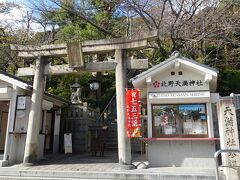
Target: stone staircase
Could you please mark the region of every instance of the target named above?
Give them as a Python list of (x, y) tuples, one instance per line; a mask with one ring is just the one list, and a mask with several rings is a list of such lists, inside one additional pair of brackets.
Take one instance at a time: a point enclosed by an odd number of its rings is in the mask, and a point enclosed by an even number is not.
[(109, 127), (107, 134), (106, 132), (105, 145), (105, 150), (108, 151), (117, 151), (118, 149), (117, 131), (117, 124), (116, 122), (112, 122), (106, 125)]
[(116, 95), (113, 95), (113, 96), (106, 107), (105, 108), (102, 112), (98, 120), (103, 126), (108, 126), (108, 131), (106, 131), (105, 136), (103, 140), (105, 143), (105, 151), (117, 151), (118, 147), (117, 136), (117, 125), (116, 118), (117, 120), (116, 105)]
[[(116, 98), (116, 94), (114, 94), (107, 105), (102, 112), (99, 117), (97, 121), (99, 122), (99, 124), (106, 126), (108, 126), (108, 131), (106, 132), (105, 141), (105, 150), (108, 151), (117, 151), (118, 149), (117, 129), (117, 115)], [(134, 75), (136, 71), (134, 69), (133, 71), (129, 71), (127, 75), (127, 79), (129, 79), (134, 76)], [(130, 87), (130, 85), (127, 86)]]

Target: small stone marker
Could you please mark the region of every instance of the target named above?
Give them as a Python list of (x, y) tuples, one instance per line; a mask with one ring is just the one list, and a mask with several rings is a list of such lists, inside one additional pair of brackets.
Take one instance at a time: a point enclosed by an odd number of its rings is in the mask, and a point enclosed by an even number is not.
[[(239, 141), (237, 123), (236, 113), (234, 104), (232, 99), (228, 99), (226, 100), (220, 100), (217, 105), (218, 113), (219, 128), (220, 140), (221, 149), (239, 149)], [(222, 156), (222, 161), (224, 166), (230, 166), (225, 168), (224, 169), (224, 174), (226, 175), (226, 179), (228, 180), (239, 179), (238, 176), (238, 167), (235, 167), (240, 165), (240, 154), (236, 153), (223, 153)]]

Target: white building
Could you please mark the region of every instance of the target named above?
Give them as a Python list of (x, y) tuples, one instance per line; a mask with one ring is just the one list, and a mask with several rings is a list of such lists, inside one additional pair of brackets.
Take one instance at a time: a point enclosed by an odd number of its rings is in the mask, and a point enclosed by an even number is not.
[[(26, 137), (30, 107), (32, 90), (32, 86), (26, 82), (14, 76), (8, 74), (4, 72), (0, 72), (0, 166), (4, 166), (10, 164), (20, 163), (23, 162), (23, 158), (25, 146)], [(38, 158), (40, 159), (43, 157), (44, 151), (57, 152), (59, 151), (59, 141), (60, 125), (61, 107), (68, 104), (68, 102), (56, 96), (46, 93), (45, 92), (43, 101), (42, 112), (42, 117), (39, 142), (38, 153)]]
[(212, 104), (216, 102), (219, 98), (218, 93), (215, 93), (217, 84), (217, 79), (218, 71), (215, 69), (180, 56), (179, 53), (175, 53), (172, 57), (131, 79), (135, 88), (139, 88), (141, 93), (141, 98), (147, 100), (147, 110), (148, 118), (147, 122), (148, 136), (149, 137), (142, 139), (148, 143), (148, 158), (150, 167), (160, 166), (195, 167), (214, 168), (214, 162), (213, 155), (215, 151), (215, 143), (220, 139), (214, 137), (214, 133), (212, 113)]

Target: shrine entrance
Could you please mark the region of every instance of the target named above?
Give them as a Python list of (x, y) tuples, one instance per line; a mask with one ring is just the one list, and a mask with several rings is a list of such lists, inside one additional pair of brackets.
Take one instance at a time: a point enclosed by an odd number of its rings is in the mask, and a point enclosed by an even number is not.
[[(132, 162), (131, 157), (131, 148), (130, 139), (126, 137), (125, 124), (126, 120), (125, 113), (125, 90), (127, 83), (127, 79), (126, 75), (127, 69), (148, 69), (148, 59), (136, 59), (128, 57), (127, 56), (132, 54), (128, 52), (145, 49), (149, 47), (149, 43), (155, 40), (158, 35), (156, 31), (148, 34), (137, 37), (136, 38), (130, 37), (115, 39), (107, 39), (77, 42), (72, 42), (65, 44), (56, 44), (37, 46), (11, 45), (11, 49), (19, 52), (17, 56), (24, 58), (31, 58), (36, 59), (36, 65), (25, 68), (18, 69), (18, 76), (34, 76), (32, 100), (31, 111), (29, 117), (29, 122), (23, 163), (27, 165), (27, 164), (36, 162), (38, 158), (37, 155), (37, 149), (33, 147), (38, 147), (38, 140), (39, 136), (37, 132), (39, 131), (38, 126), (41, 118), (38, 112), (41, 106), (43, 97), (45, 76), (48, 75), (58, 75), (70, 73), (78, 73), (82, 71), (97, 72), (103, 72), (111, 70), (115, 70), (116, 90), (117, 119), (118, 139), (118, 152), (119, 164), (122, 166), (131, 166)], [(107, 58), (107, 61), (98, 62), (94, 61), (85, 63), (84, 56), (87, 55), (109, 54), (113, 54), (114, 58)], [(60, 57), (68, 56), (68, 64), (52, 66), (51, 64), (47, 64), (47, 58), (50, 57)]]

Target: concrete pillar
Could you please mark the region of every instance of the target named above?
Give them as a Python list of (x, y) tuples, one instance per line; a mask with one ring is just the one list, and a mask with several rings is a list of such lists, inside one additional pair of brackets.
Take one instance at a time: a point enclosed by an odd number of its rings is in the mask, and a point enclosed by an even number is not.
[(208, 112), (207, 116), (208, 130), (208, 137), (210, 138), (214, 138), (214, 133), (213, 120), (212, 107), (211, 102), (207, 102), (206, 104), (207, 112)]
[(55, 117), (54, 128), (54, 132), (53, 147), (53, 151), (54, 153), (59, 152), (59, 144), (60, 128), (60, 123), (61, 115), (61, 111), (60, 109), (56, 111), (55, 112)]
[(8, 116), (8, 121), (6, 133), (6, 139), (5, 143), (4, 156), (3, 160), (7, 162), (5, 163), (7, 166), (9, 158), (10, 154), (10, 136), (9, 132), (13, 131), (14, 122), (15, 114), (16, 105), (17, 95), (17, 87), (15, 86), (13, 86), (12, 95), (12, 97), (10, 101)]
[(126, 61), (124, 59), (124, 51), (121, 49), (116, 49), (115, 52), (115, 59), (117, 63), (116, 70), (116, 91), (117, 111), (117, 116), (118, 136), (118, 148), (119, 164), (122, 165), (131, 165), (131, 145), (130, 140), (126, 135), (126, 128), (125, 123), (126, 125), (125, 109), (125, 105), (126, 105), (125, 101), (125, 97), (126, 79), (127, 81), (126, 72)]
[(39, 57), (36, 61), (36, 66), (33, 85), (33, 90), (31, 100), (31, 106), (30, 110), (28, 126), (27, 133), (25, 149), (24, 158), (23, 162), (25, 165), (29, 165), (36, 162), (37, 160), (37, 156), (39, 145), (38, 146), (39, 138), (40, 124), (42, 117), (42, 107), (44, 88), (45, 79), (44, 76), (44, 68), (45, 62), (44, 57)]

